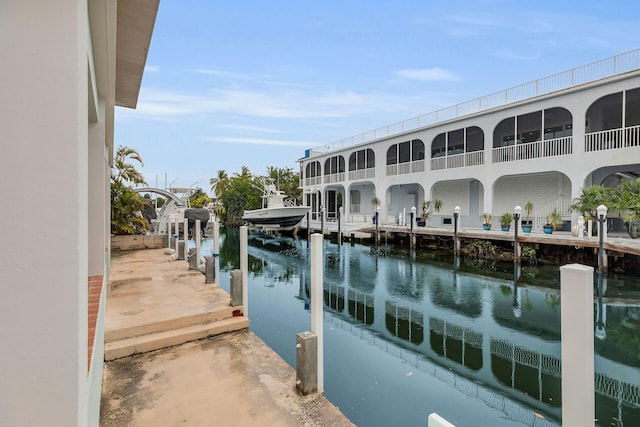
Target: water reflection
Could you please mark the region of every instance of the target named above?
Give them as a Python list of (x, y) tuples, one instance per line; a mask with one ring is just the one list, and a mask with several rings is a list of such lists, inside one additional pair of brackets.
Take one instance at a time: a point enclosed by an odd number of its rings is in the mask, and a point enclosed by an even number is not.
[[(444, 258), (410, 252), (397, 253), (391, 248), (382, 246), (375, 250), (365, 246), (335, 245), (325, 242), (324, 284), (325, 326), (325, 394), (358, 425), (425, 425), (425, 414), (436, 410), (459, 426), (476, 425), (480, 416), (487, 421), (484, 425), (558, 425), (561, 417), (560, 300), (557, 268), (517, 266), (501, 266), (485, 271), (463, 259)], [(626, 278), (601, 278), (594, 288), (597, 293), (594, 303), (596, 410), (600, 425), (640, 425), (640, 314), (637, 291), (624, 288), (631, 282)], [(289, 238), (279, 239), (272, 236), (252, 236), (249, 247), (251, 328), (292, 365), (296, 362), (292, 343), (296, 332), (308, 329), (310, 279), (306, 243)], [(227, 231), (220, 254), (227, 269), (237, 268), (237, 236)], [(469, 409), (468, 415), (459, 410), (460, 404)]]

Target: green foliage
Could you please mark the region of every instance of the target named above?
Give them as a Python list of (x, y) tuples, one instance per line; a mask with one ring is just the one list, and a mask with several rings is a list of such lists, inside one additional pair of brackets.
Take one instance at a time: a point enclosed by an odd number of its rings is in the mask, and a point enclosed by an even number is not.
[(562, 225), (562, 218), (560, 214), (557, 209), (554, 209), (552, 213), (548, 214), (546, 217), (546, 222), (544, 225), (548, 227), (550, 226), (551, 227), (555, 230), (559, 229)]
[(597, 216), (597, 207), (602, 204), (609, 206), (612, 204), (613, 198), (613, 191), (611, 188), (595, 185), (587, 188), (583, 188), (580, 196), (574, 200), (570, 207), (571, 212), (575, 211), (584, 217), (584, 221), (595, 220)]
[(143, 165), (142, 159), (136, 150), (128, 147), (118, 146), (114, 160), (114, 166), (111, 175), (111, 232), (114, 234), (142, 234), (148, 227), (148, 223), (142, 214), (145, 203), (150, 203), (132, 189), (131, 184), (146, 184), (145, 180), (140, 172), (136, 170), (135, 166), (127, 162), (132, 160), (136, 161)]
[(276, 187), (289, 197), (295, 199), (299, 205), (302, 200), (302, 192), (299, 186), (299, 175), (290, 168), (284, 168), (268, 167), (266, 176), (254, 176), (247, 167), (242, 166), (240, 173), (234, 173), (230, 178), (225, 170), (218, 170), (216, 178), (210, 178), (210, 183), (219, 203), (217, 210), (218, 215), (223, 222), (229, 225), (235, 225), (242, 224), (242, 216), (245, 210), (249, 210), (262, 208), (262, 182), (266, 179), (272, 180)]
[(494, 244), (489, 241), (481, 240), (476, 240), (471, 243), (465, 246), (465, 250), (470, 258), (483, 259), (497, 259), (497, 248)]
[(483, 222), (483, 224), (486, 224), (491, 226), (492, 224), (493, 217), (491, 213), (483, 213), (480, 218)]
[(424, 200), (421, 205), (421, 220), (425, 221), (429, 220), (433, 212), (439, 212), (442, 207), (442, 200), (437, 199), (433, 201), (429, 200)]
[(524, 206), (524, 210), (526, 213), (526, 220), (529, 220), (530, 215), (534, 212), (533, 211), (534, 207), (532, 202), (531, 201), (527, 201), (527, 202)]
[(624, 221), (633, 221), (640, 220), (640, 178), (622, 181), (616, 188), (611, 191), (610, 205), (609, 208), (615, 211), (618, 211), (624, 214)]
[(506, 212), (500, 216), (499, 221), (501, 226), (508, 226), (512, 223), (513, 219), (513, 215), (509, 212)]
[(189, 204), (191, 208), (202, 208), (212, 201), (207, 195), (201, 188), (197, 188), (189, 197)]

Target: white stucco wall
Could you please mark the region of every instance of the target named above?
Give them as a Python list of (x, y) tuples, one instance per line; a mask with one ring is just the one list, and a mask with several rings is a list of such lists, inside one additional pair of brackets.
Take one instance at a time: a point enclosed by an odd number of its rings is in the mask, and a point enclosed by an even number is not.
[(87, 418), (87, 244), (88, 240), (87, 173), (87, 53), (88, 31), (86, 1), (62, 0), (54, 2), (30, 2), (11, 0), (0, 2), (0, 49), (3, 65), (0, 69), (0, 138), (2, 149), (0, 160), (0, 179), (4, 201), (0, 229), (3, 243), (0, 247), (0, 340), (2, 347), (0, 363), (0, 426), (85, 426)]

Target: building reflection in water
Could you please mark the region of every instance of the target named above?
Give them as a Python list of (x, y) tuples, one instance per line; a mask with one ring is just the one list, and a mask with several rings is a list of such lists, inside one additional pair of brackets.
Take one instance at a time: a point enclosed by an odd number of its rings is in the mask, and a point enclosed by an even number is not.
[[(325, 242), (324, 288), (325, 320), (343, 329), (351, 330), (359, 339), (367, 334), (387, 342), (385, 350), (396, 346), (415, 355), (418, 367), (429, 374), (444, 368), (454, 375), (456, 384), (469, 384), (464, 388), (491, 407), (502, 408), (505, 417), (529, 425), (555, 425), (561, 415), (560, 293), (552, 279), (548, 287), (517, 263), (510, 274), (480, 273), (474, 269), (468, 269), (460, 258), (429, 262), (413, 261), (414, 255), (386, 253), (383, 257), (363, 246), (338, 246)], [(599, 278), (594, 299), (596, 348), (595, 362), (596, 408), (598, 418), (608, 422), (615, 418), (615, 425), (640, 425), (640, 356), (638, 352), (640, 313), (637, 299), (607, 299), (607, 278)], [(296, 265), (292, 265), (290, 258), (263, 248), (250, 247), (250, 255), (267, 260), (263, 270), (283, 268), (279, 264), (295, 270), (292, 276), (299, 284), (298, 298), (308, 304), (310, 281), (304, 243), (298, 243), (297, 250), (301, 252)], [(543, 414), (546, 420), (536, 419), (535, 414)]]

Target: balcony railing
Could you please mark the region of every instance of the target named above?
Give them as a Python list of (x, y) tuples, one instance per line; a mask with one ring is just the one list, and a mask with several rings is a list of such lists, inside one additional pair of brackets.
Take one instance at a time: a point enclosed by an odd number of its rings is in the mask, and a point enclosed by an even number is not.
[(389, 165), (386, 166), (386, 172), (387, 176), (406, 174), (420, 172), (424, 172), (424, 160), (417, 160), (417, 161), (401, 163)]
[(321, 176), (318, 176), (314, 177), (309, 177), (304, 179), (304, 186), (308, 186), (317, 185), (321, 184), (321, 181), (322, 177)]
[(345, 179), (345, 173), (343, 172), (339, 172), (341, 173), (337, 173), (324, 175), (324, 180), (323, 180), (325, 184), (340, 182), (343, 182)]
[(640, 69), (640, 48), (632, 51), (546, 77), (511, 88), (416, 117), (363, 133), (315, 148), (314, 151), (323, 152), (329, 152), (362, 143), (427, 126), (530, 98), (569, 88), (616, 75)]
[(585, 151), (587, 152), (617, 149), (625, 147), (629, 147), (640, 146), (640, 126), (635, 126), (633, 127), (621, 128), (602, 131), (589, 133), (585, 134)]
[(492, 162), (497, 163), (546, 157), (551, 157), (572, 154), (572, 136), (547, 140), (513, 145), (505, 147), (494, 148), (492, 152)]
[(354, 181), (359, 180), (375, 178), (375, 168), (367, 168), (369, 169), (364, 169), (349, 171), (348, 173), (348, 177), (350, 181)]
[(484, 164), (484, 151), (476, 151), (465, 153), (452, 155), (433, 158), (431, 160), (431, 170), (439, 170), (453, 168), (457, 168), (469, 166), (475, 166)]

